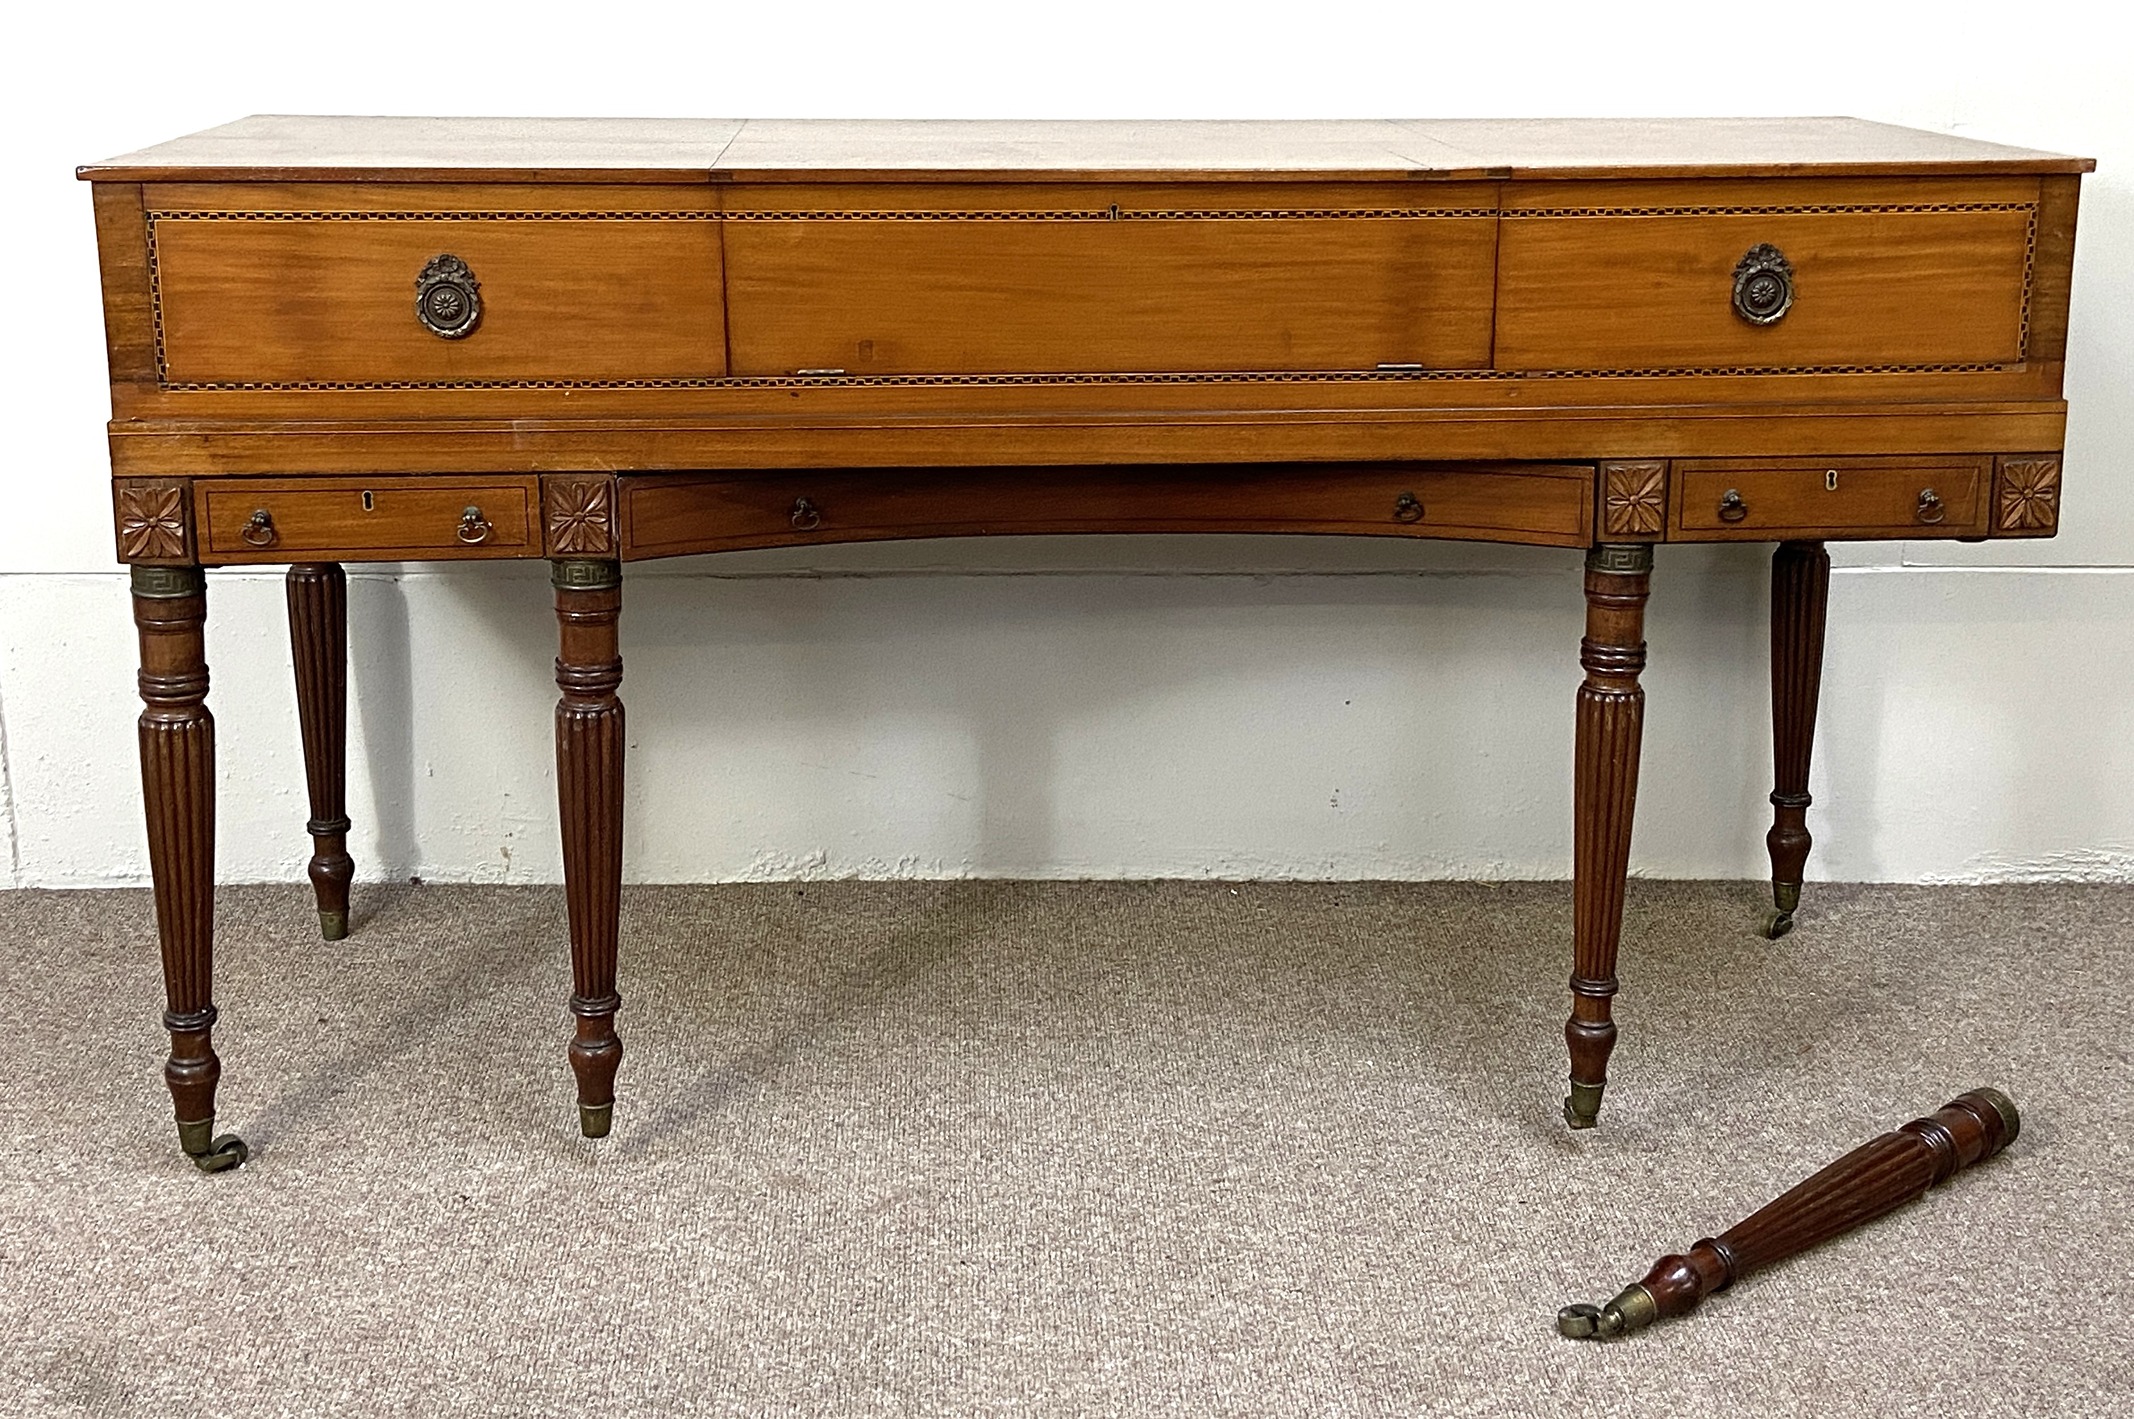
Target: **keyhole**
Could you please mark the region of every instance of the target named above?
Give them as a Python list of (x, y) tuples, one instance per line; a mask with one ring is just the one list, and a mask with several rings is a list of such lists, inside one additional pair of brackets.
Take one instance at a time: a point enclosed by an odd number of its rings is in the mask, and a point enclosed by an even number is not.
[(1837, 469), (1833, 468), (1826, 471), (1825, 482), (1826, 491), (1837, 491), (1839, 474)]
[(364, 490), (361, 495), (361, 501), (362, 509), (366, 512), (374, 512), (374, 493), (370, 490)]

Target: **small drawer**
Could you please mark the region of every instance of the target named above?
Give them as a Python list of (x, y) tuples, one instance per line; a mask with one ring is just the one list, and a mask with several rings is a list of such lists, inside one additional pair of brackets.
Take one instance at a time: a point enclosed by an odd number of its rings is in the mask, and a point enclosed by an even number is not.
[(626, 558), (815, 543), (947, 536), (1112, 532), (1255, 532), (1409, 536), (1583, 547), (1593, 538), (1592, 465), (1430, 465), (1378, 463), (1151, 468), (946, 469), (779, 475), (656, 475), (623, 480), (622, 531)]
[(416, 478), (377, 479), (211, 480), (195, 484), (197, 522), (203, 533), (203, 560), (214, 563), (283, 563), (311, 559), (335, 561), (448, 559), (533, 556), (542, 554), (536, 533), (537, 481), (533, 478)]
[(1978, 536), (1985, 532), (1983, 494), (1990, 459), (1971, 457), (1920, 457), (1876, 459), (1679, 461), (1674, 466), (1673, 531), (1686, 540), (1730, 540), (1916, 538)]

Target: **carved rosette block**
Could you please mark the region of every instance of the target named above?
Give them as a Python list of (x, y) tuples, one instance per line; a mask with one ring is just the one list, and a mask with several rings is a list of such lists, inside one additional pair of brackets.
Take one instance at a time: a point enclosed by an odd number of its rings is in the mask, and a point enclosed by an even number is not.
[(354, 864), (345, 846), (350, 824), (345, 807), (346, 672), (347, 619), (345, 571), (338, 563), (293, 564), (285, 580), (301, 734), (311, 814), (307, 827), (315, 848), (308, 866), (324, 939), (339, 940), (347, 936), (350, 886)]
[(2058, 455), (2006, 456), (1997, 460), (1994, 529), (1997, 535), (2046, 537), (2056, 534), (2059, 512), (2062, 461)]
[(115, 526), (119, 561), (131, 564), (186, 564), (194, 560), (189, 485), (182, 481), (124, 479), (114, 483)]
[(1571, 1128), (1587, 1128), (1596, 1124), (1617, 1029), (1612, 1020), (1612, 997), (1617, 991), (1616, 966), (1640, 757), (1644, 695), (1638, 680), (1646, 661), (1643, 624), (1653, 558), (1650, 544), (1602, 545), (1588, 553), (1584, 586), (1588, 619), (1579, 657), (1586, 676), (1577, 694), (1575, 745), (1574, 916), (1574, 970), (1571, 978), (1572, 1012), (1564, 1027), (1571, 1065), (1565, 1117)]
[(621, 589), (620, 564), (611, 561), (555, 560), (552, 577), (560, 635), (555, 677), (561, 694), (556, 710), (559, 806), (573, 973), (572, 1011), (576, 1033), (567, 1053), (578, 1084), (581, 1130), (586, 1137), (605, 1137), (611, 1126), (616, 1075), (623, 1049), (613, 1023), (621, 1001), (616, 988), (622, 860), (624, 712), (618, 693), (623, 671), (618, 636)]
[(1601, 466), (1603, 530), (1609, 538), (1659, 540), (1664, 533), (1668, 492), (1668, 463), (1662, 460), (1604, 462)]
[(541, 481), (548, 549), (552, 557), (585, 558), (611, 558), (617, 555), (618, 541), (615, 528), (616, 488), (612, 477), (545, 476)]

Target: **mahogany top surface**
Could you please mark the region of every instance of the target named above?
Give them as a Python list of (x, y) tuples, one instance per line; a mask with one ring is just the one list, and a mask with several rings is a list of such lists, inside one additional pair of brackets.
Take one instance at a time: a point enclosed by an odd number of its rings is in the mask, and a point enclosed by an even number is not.
[(1392, 177), (1491, 178), (1848, 175), (1956, 175), (2087, 172), (2094, 161), (1851, 118), (1062, 121), (458, 118), (259, 115), (80, 168), (79, 176), (100, 181), (478, 180), (679, 182), (852, 179), (1003, 180)]

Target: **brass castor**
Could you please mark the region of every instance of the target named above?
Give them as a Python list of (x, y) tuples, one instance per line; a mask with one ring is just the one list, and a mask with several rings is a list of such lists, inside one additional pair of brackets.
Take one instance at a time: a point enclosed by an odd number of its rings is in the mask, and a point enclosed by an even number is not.
[(1799, 904), (1802, 888), (1801, 883), (1773, 882), (1774, 907), (1766, 916), (1761, 935), (1768, 939), (1776, 940), (1788, 933), (1794, 925), (1794, 914)]
[(249, 1158), (248, 1147), (239, 1136), (233, 1134), (213, 1135), (213, 1118), (178, 1124), (181, 1148), (200, 1171), (215, 1173), (241, 1168)]
[(612, 1101), (603, 1104), (591, 1105), (581, 1103), (579, 1107), (582, 1136), (589, 1139), (605, 1138), (609, 1135), (612, 1124), (614, 1105)]
[(1596, 1127), (1605, 1084), (1582, 1084), (1574, 1081), (1569, 1085), (1570, 1091), (1563, 1104), (1565, 1123), (1575, 1131)]
[(344, 910), (333, 910), (321, 909), (319, 915), (322, 938), (327, 941), (337, 941), (345, 939), (348, 934), (348, 913)]

